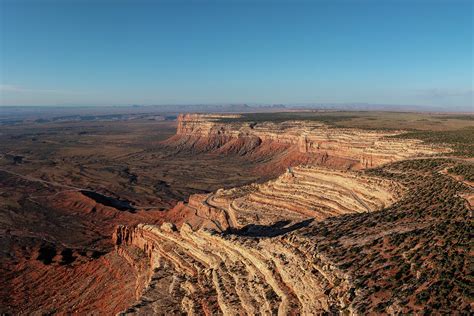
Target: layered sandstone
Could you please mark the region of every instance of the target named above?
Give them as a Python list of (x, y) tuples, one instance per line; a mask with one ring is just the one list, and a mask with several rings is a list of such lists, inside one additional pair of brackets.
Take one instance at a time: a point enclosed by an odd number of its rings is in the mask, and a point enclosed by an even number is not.
[[(123, 313), (144, 314), (256, 315), (309, 315), (331, 313), (362, 314), (366, 311), (397, 313), (419, 310), (419, 294), (433, 284), (424, 281), (423, 276), (442, 266), (435, 261), (423, 266), (418, 256), (405, 254), (414, 247), (431, 247), (432, 235), (443, 234), (443, 217), (428, 208), (414, 215), (413, 211), (420, 199), (436, 206), (432, 190), (451, 190), (455, 186), (418, 166), (424, 159), (407, 166), (387, 163), (414, 157), (435, 155), (447, 150), (412, 140), (389, 138), (402, 132), (372, 131), (353, 129), (335, 129), (319, 122), (299, 121), (251, 123), (228, 121), (238, 116), (206, 115), (180, 115), (177, 134), (164, 143), (179, 149), (218, 154), (236, 154), (260, 161), (262, 166), (285, 167), (286, 171), (275, 179), (234, 188), (218, 190), (212, 193), (192, 195), (187, 203), (181, 202), (171, 210), (187, 216), (177, 224), (118, 226), (114, 234), (117, 251), (134, 248), (144, 254), (140, 267), (148, 267), (147, 279), (138, 301)], [(452, 191), (453, 218), (463, 218), (462, 202), (457, 201)], [(417, 181), (403, 176), (408, 169)], [(382, 164), (381, 169), (355, 170), (348, 169), (366, 169)], [(459, 221), (448, 227), (456, 232)], [(337, 161), (338, 168), (327, 168)], [(409, 294), (410, 301), (400, 301)]]
[(166, 142), (178, 146), (186, 146), (198, 150), (218, 150), (218, 152), (238, 152), (244, 154), (266, 143), (274, 143), (289, 147), (296, 148), (299, 153), (336, 157), (355, 162), (359, 168), (373, 167), (381, 164), (413, 157), (431, 155), (448, 151), (449, 150), (425, 144), (418, 140), (403, 140), (389, 137), (403, 133), (405, 131), (391, 131), (369, 130), (346, 128), (333, 128), (323, 123), (315, 121), (288, 121), (276, 123), (272, 122), (232, 122), (239, 115), (189, 114), (185, 114), (178, 117), (178, 127), (176, 136)]
[(315, 166), (289, 167), (286, 172), (276, 179), (260, 184), (254, 184), (226, 190), (220, 189), (214, 193), (195, 195), (191, 196), (185, 207), (202, 219), (208, 219), (195, 222), (194, 228), (203, 226), (222, 231), (228, 228), (239, 228), (249, 225), (271, 225), (279, 221), (299, 221), (309, 218), (322, 220), (328, 217), (351, 213), (369, 212), (383, 209), (399, 199), (403, 192), (403, 188), (395, 182), (375, 177), (368, 177), (359, 172), (333, 170)]
[[(193, 231), (189, 225), (185, 225), (178, 231), (165, 226), (139, 225), (135, 227), (118, 227), (116, 238), (119, 248), (125, 243), (134, 245), (144, 250), (155, 273), (151, 278), (142, 298), (136, 304), (126, 311), (140, 314), (182, 312), (189, 314), (215, 314), (236, 315), (244, 313), (251, 315), (259, 313), (266, 315), (274, 314), (287, 315), (299, 310), (302, 314), (308, 314), (339, 309), (344, 303), (348, 282), (336, 267), (321, 257), (317, 265), (309, 261), (306, 254), (298, 250), (298, 246), (283, 238), (273, 239), (252, 239), (238, 238), (232, 235), (220, 235), (204, 229)], [(166, 290), (156, 295), (152, 295), (154, 288), (160, 288)], [(328, 290), (332, 290), (331, 295), (324, 295)]]
[[(128, 312), (147, 314), (153, 312), (184, 312), (190, 314), (204, 311), (221, 312), (226, 315), (249, 314), (275, 314), (286, 315), (296, 311), (306, 314), (341, 309), (345, 304), (349, 280), (321, 254), (313, 264), (308, 261), (307, 254), (299, 250), (300, 246), (280, 236), (328, 217), (351, 213), (376, 211), (388, 206), (400, 198), (404, 190), (399, 184), (382, 178), (365, 176), (359, 172), (334, 171), (318, 167), (304, 166), (290, 169), (277, 179), (261, 184), (257, 184), (226, 190), (221, 189), (212, 194), (192, 196), (188, 204), (177, 206), (187, 208), (188, 213), (194, 213), (196, 218), (191, 224), (185, 223), (179, 229), (171, 224), (155, 225), (119, 226), (113, 236), (118, 249), (134, 246), (144, 252), (153, 273), (142, 297)], [(155, 288), (166, 289), (165, 295), (156, 295)], [(330, 291), (331, 295), (323, 294)]]

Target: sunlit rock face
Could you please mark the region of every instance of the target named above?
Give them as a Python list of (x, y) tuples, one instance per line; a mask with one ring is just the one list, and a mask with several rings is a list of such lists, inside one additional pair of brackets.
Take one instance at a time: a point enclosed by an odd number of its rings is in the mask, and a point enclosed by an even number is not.
[[(211, 155), (237, 155), (259, 163), (254, 172), (263, 175), (270, 170), (281, 175), (239, 187), (220, 189), (210, 193), (192, 195), (187, 202), (179, 202), (170, 212), (184, 215), (180, 222), (157, 225), (143, 224), (117, 227), (113, 237), (117, 252), (128, 258), (137, 258), (138, 284), (144, 286), (137, 293), (138, 301), (123, 312), (144, 315), (156, 313), (162, 314), (249, 315), (276, 315), (355, 314), (376, 313), (384, 309), (392, 314), (421, 311), (424, 305), (408, 305), (403, 300), (410, 294), (410, 302), (418, 299), (417, 294), (427, 288), (423, 275), (443, 270), (436, 260), (427, 263), (414, 254), (407, 255), (407, 249), (423, 249), (444, 233), (443, 227), (455, 232), (465, 221), (466, 212), (456, 192), (458, 188), (424, 166), (425, 159), (411, 160), (416, 157), (437, 154), (448, 150), (423, 144), (415, 140), (400, 140), (388, 137), (404, 132), (389, 132), (332, 128), (322, 123), (293, 121), (277, 123), (251, 123), (226, 120), (237, 115), (179, 115), (177, 134), (163, 143), (186, 153), (203, 153)], [(432, 193), (441, 190), (449, 192), (453, 207), (448, 211), (453, 222), (448, 228), (444, 222), (445, 208)], [(420, 199), (430, 206), (416, 213)], [(468, 308), (467, 302), (463, 302), (462, 308)]]
[(341, 128), (333, 128), (323, 123), (311, 121), (288, 121), (279, 123), (265, 122), (260, 123), (242, 122), (235, 122), (227, 119), (238, 118), (239, 115), (185, 114), (178, 117), (178, 126), (176, 136), (169, 140), (169, 144), (173, 143), (191, 147), (197, 150), (215, 150), (219, 148), (221, 152), (232, 151), (240, 151), (247, 152), (267, 143), (276, 143), (297, 148), (298, 152), (342, 158), (356, 162), (358, 168), (366, 168), (411, 157), (430, 155), (445, 152), (450, 150), (425, 144), (418, 140), (410, 140), (389, 138), (404, 131), (383, 131)]
[[(119, 226), (113, 236), (118, 250), (136, 248), (143, 252), (150, 270), (148, 282), (139, 301), (128, 311), (146, 314), (152, 311), (198, 313), (204, 311), (221, 312), (227, 315), (236, 315), (242, 312), (286, 315), (297, 311), (304, 314), (328, 311), (340, 308), (344, 303), (349, 280), (321, 255), (317, 264), (309, 264), (307, 254), (298, 249), (303, 246), (281, 236), (329, 217), (343, 214), (370, 212), (389, 206), (403, 195), (404, 187), (393, 181), (364, 175), (358, 172), (335, 171), (317, 167), (305, 166), (292, 168), (276, 179), (265, 183), (192, 196), (187, 204), (179, 206), (196, 217), (178, 228), (169, 223), (158, 226), (153, 225)], [(157, 289), (168, 289), (164, 296), (158, 294)]]

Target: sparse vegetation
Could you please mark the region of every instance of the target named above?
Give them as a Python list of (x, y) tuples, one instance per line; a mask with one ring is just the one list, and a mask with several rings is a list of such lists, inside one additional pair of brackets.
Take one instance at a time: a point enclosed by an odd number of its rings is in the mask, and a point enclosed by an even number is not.
[(427, 143), (442, 144), (446, 144), (452, 147), (455, 151), (451, 155), (456, 155), (470, 157), (474, 157), (474, 127), (468, 127), (470, 128), (459, 129), (461, 130), (438, 131), (415, 131), (399, 135), (393, 137), (405, 139), (418, 139), (422, 140)]
[[(473, 295), (472, 282), (465, 277), (469, 274), (468, 256), (470, 248), (469, 234), (472, 230), (469, 220), (469, 211), (464, 200), (459, 196), (459, 192), (464, 192), (469, 189), (461, 183), (439, 172), (454, 163), (450, 158), (409, 160), (394, 163), (366, 171), (366, 173), (396, 180), (404, 184), (409, 191), (404, 198), (384, 210), (369, 214), (352, 214), (330, 219), (299, 232), (304, 237), (299, 239), (302, 244), (310, 240), (318, 244), (317, 252), (331, 259), (332, 262), (341, 262), (338, 268), (354, 277), (353, 285), (359, 293), (352, 302), (355, 309), (361, 313), (396, 311), (402, 313), (414, 313), (429, 310), (438, 313), (448, 313), (456, 309), (467, 314), (470, 310), (468, 302)], [(382, 302), (374, 304), (371, 297), (384, 290), (386, 296)], [(408, 305), (411, 300), (416, 305)]]
[(242, 122), (253, 124), (258, 124), (264, 122), (270, 122), (279, 123), (293, 120), (321, 122), (335, 128), (356, 128), (372, 130), (398, 130), (421, 131), (455, 131), (466, 128), (472, 127), (472, 122), (474, 119), (474, 115), (437, 115), (425, 113), (401, 112), (377, 112), (355, 111), (307, 111), (305, 112), (249, 113), (242, 113), (240, 117), (232, 118), (223, 118), (219, 119), (220, 122), (227, 123), (233, 122), (235, 123)]
[(465, 180), (474, 182), (474, 164), (459, 164), (455, 166), (447, 170), (451, 173), (453, 174), (462, 176)]
[(333, 112), (329, 113), (319, 112), (306, 112), (284, 112), (262, 113), (243, 113), (240, 117), (232, 118), (222, 118), (218, 120), (224, 123), (235, 122), (235, 123), (239, 122), (254, 123), (271, 122), (278, 123), (295, 120), (302, 121), (316, 121), (328, 124), (334, 124), (335, 122), (344, 121), (354, 118), (361, 117), (358, 115), (350, 114), (343, 112)]

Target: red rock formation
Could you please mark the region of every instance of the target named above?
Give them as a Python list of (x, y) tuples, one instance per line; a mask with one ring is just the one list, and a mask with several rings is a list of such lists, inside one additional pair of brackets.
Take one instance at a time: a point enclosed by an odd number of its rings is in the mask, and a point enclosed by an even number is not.
[(210, 152), (218, 154), (235, 154), (247, 156), (251, 159), (265, 158), (267, 153), (271, 151), (276, 157), (274, 163), (277, 167), (285, 166), (311, 161), (336, 166), (362, 168), (369, 168), (385, 163), (422, 155), (430, 155), (450, 150), (426, 145), (416, 140), (403, 140), (386, 137), (399, 134), (404, 131), (381, 131), (341, 128), (332, 128), (322, 123), (309, 121), (289, 121), (281, 123), (263, 122), (264, 123), (233, 122), (227, 119), (239, 117), (237, 115), (185, 114), (178, 116), (178, 129), (176, 135), (164, 142), (168, 145), (197, 152)]

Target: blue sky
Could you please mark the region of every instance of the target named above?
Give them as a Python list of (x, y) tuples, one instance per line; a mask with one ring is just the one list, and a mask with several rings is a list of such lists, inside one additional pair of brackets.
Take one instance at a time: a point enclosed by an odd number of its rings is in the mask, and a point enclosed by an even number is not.
[(339, 103), (362, 102), (384, 104), (442, 105), (454, 109), (473, 109), (473, 2), (452, 0), (306, 1), (86, 1), (0, 0), (0, 105), (92, 105), (222, 103)]

